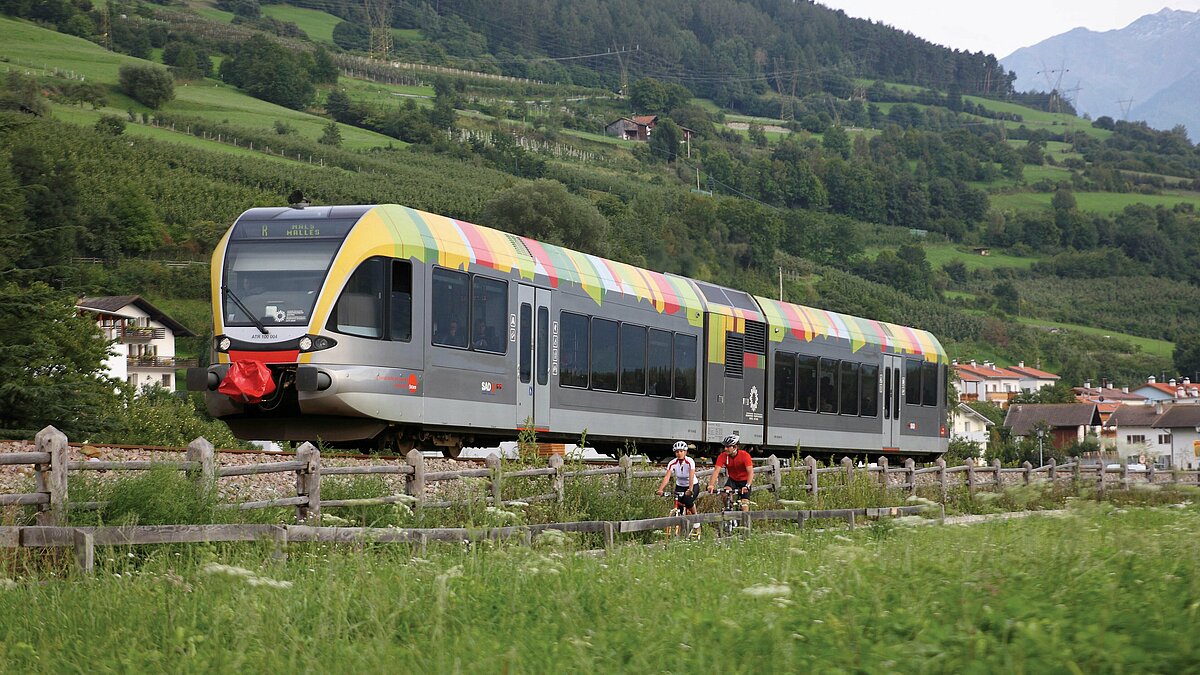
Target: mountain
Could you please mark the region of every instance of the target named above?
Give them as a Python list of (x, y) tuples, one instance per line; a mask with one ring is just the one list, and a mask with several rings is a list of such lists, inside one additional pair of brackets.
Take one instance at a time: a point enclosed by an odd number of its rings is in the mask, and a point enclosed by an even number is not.
[(1200, 136), (1200, 25), (1200, 12), (1164, 9), (1157, 13), (1144, 16), (1122, 29), (1098, 32), (1079, 27), (1017, 51), (1001, 60), (1004, 67), (1016, 73), (1015, 89), (1049, 91), (1057, 85), (1064, 92), (1080, 87), (1073, 99), (1077, 110), (1094, 118), (1105, 115), (1118, 119), (1143, 119), (1155, 128), (1170, 129), (1179, 124), (1186, 125), (1194, 139)]

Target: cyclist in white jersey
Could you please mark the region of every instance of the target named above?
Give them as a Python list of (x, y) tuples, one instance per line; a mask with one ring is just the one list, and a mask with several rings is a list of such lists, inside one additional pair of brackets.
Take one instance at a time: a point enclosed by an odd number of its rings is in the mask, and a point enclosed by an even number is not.
[[(687, 456), (688, 446), (685, 441), (678, 441), (672, 446), (676, 457), (669, 462), (657, 492), (660, 497), (665, 493), (666, 487), (673, 477), (675, 497), (685, 506), (687, 514), (696, 514), (695, 499), (698, 494), (699, 488), (695, 461)], [(695, 527), (699, 527), (699, 523), (695, 523)]]

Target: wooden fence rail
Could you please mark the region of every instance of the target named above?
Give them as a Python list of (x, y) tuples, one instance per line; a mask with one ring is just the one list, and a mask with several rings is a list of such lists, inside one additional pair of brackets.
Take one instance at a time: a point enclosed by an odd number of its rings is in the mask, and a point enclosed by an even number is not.
[(603, 534), (606, 550), (616, 545), (616, 535), (643, 532), (678, 526), (689, 527), (693, 523), (710, 523), (732, 520), (740, 522), (743, 535), (749, 534), (752, 522), (784, 521), (802, 526), (817, 519), (843, 519), (852, 527), (859, 518), (885, 518), (919, 514), (927, 511), (924, 506), (882, 508), (704, 513), (699, 515), (619, 521), (584, 521), (483, 528), (382, 528), (249, 524), (131, 526), (108, 527), (0, 526), (0, 548), (73, 548), (78, 566), (85, 574), (94, 572), (95, 546), (155, 545), (189, 543), (270, 542), (282, 551), (282, 546), (290, 542), (361, 544), (370, 543), (415, 543), (422, 551), (429, 542), (466, 542), (518, 540), (525, 544), (532, 544), (533, 536), (548, 531)]
[[(296, 496), (223, 504), (222, 508), (242, 510), (294, 506), (298, 523), (319, 518), (322, 509), (403, 503), (423, 508), (442, 508), (454, 505), (455, 501), (430, 499), (426, 493), (429, 483), (475, 478), (487, 480), (486, 502), (498, 506), (522, 502), (563, 501), (566, 481), (613, 476), (616, 491), (632, 492), (635, 479), (661, 478), (664, 468), (635, 470), (631, 457), (621, 457), (616, 467), (566, 470), (562, 456), (552, 454), (546, 467), (507, 470), (495, 453), (488, 457), (484, 468), (427, 472), (423, 455), (417, 450), (409, 451), (402, 464), (342, 467), (322, 466), (320, 451), (308, 442), (300, 446), (294, 459), (240, 466), (218, 466), (212, 444), (200, 437), (187, 446), (184, 462), (139, 462), (67, 461), (67, 437), (53, 427), (45, 427), (35, 438), (36, 452), (0, 453), (0, 465), (33, 465), (36, 487), (33, 493), (0, 495), (0, 506), (37, 506), (37, 524), (45, 526), (64, 524), (67, 510), (102, 509), (104, 502), (69, 502), (66, 477), (69, 471), (140, 471), (166, 466), (183, 471), (205, 489), (213, 489), (218, 480), (229, 477), (286, 473), (295, 474)], [(754, 491), (767, 490), (779, 493), (788, 474), (799, 475), (792, 483), (816, 499), (823, 490), (853, 484), (860, 476), (885, 488), (917, 494), (918, 485), (937, 489), (943, 501), (951, 488), (966, 487), (972, 498), (980, 488), (1000, 489), (1007, 483), (1030, 484), (1036, 481), (1069, 481), (1077, 488), (1091, 483), (1102, 493), (1111, 487), (1126, 489), (1137, 482), (1179, 485), (1200, 485), (1200, 471), (1137, 469), (1082, 464), (1077, 460), (1059, 466), (1052, 458), (1045, 466), (1002, 467), (997, 459), (989, 466), (947, 466), (941, 458), (933, 466), (917, 467), (911, 458), (898, 467), (890, 466), (886, 455), (868, 467), (859, 467), (847, 456), (836, 466), (821, 466), (813, 456), (806, 457), (802, 464), (786, 465), (773, 455), (754, 468)], [(404, 493), (365, 499), (322, 500), (320, 491), (323, 476), (394, 475), (404, 478)], [(503, 499), (503, 485), (514, 478), (545, 482), (547, 492), (526, 497)], [(697, 470), (697, 478), (709, 478), (715, 469)]]

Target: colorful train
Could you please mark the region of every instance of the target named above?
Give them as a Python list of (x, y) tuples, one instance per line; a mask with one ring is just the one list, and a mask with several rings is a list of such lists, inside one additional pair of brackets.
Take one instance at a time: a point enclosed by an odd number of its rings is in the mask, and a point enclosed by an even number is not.
[(377, 205), (255, 208), (240, 215), (214, 251), (211, 277), (214, 325), (212, 366), (188, 371), (189, 389), (205, 390), (208, 410), (244, 439), (313, 440), (393, 451), (438, 449), (454, 457), (461, 448), (513, 440), (521, 429), (534, 428), (540, 441), (576, 442), (586, 432), (589, 444), (608, 450), (634, 444), (642, 452), (663, 453), (680, 438), (708, 448), (733, 431), (755, 452), (850, 452), (934, 457), (947, 449), (946, 355), (937, 338), (925, 331), (773, 300), (677, 275), (656, 272), (403, 206)]

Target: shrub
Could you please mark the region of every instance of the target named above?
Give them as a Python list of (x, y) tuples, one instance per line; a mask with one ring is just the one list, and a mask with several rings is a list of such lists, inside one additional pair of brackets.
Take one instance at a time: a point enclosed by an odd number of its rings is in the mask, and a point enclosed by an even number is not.
[(199, 524), (215, 522), (215, 491), (193, 481), (183, 472), (172, 466), (164, 464), (134, 477), (120, 480), (111, 489), (108, 502), (101, 514), (102, 521), (111, 525)]
[(174, 86), (172, 77), (165, 69), (146, 65), (127, 64), (121, 66), (119, 72), (119, 85), (121, 90), (137, 101), (153, 109), (157, 109), (174, 98)]
[(104, 115), (94, 124), (94, 129), (99, 133), (104, 135), (119, 136), (125, 132), (126, 122), (118, 116), (112, 115)]

